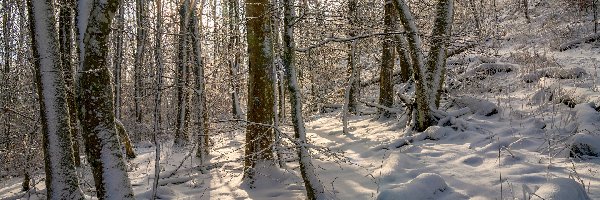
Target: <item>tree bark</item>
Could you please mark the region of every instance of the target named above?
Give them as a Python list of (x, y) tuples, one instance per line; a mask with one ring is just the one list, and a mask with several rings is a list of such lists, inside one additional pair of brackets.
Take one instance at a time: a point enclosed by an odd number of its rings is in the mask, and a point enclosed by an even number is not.
[[(391, 35), (385, 35), (384, 38), (382, 52), (382, 58), (380, 71), (379, 98), (379, 104), (386, 107), (392, 107), (394, 103), (393, 75), (395, 59), (394, 42), (394, 37)], [(384, 7), (384, 16), (385, 32), (391, 32), (395, 30), (396, 12), (391, 0), (386, 0)], [(381, 116), (388, 118), (392, 114), (387, 111), (383, 109), (379, 109), (379, 112), (383, 115)]]
[(326, 199), (324, 188), (318, 178), (311, 160), (307, 145), (306, 133), (305, 126), (302, 114), (302, 98), (300, 89), (298, 86), (295, 65), (295, 55), (294, 28), (293, 22), (295, 18), (294, 0), (283, 0), (284, 8), (284, 26), (283, 45), (284, 49), (283, 62), (286, 72), (286, 78), (288, 81), (288, 88), (290, 95), (290, 102), (292, 114), (292, 119), (295, 133), (294, 136), (298, 143), (296, 147), (299, 160), (301, 174), (304, 182), (307, 194), (307, 199), (313, 200), (320, 199)]
[(175, 81), (177, 85), (177, 121), (175, 135), (175, 144), (179, 146), (186, 145), (189, 139), (187, 131), (189, 111), (188, 110), (188, 94), (187, 90), (188, 82), (188, 66), (189, 44), (188, 39), (189, 35), (189, 22), (190, 0), (184, 0), (179, 10), (180, 18), (180, 29), (178, 53), (177, 73)]
[(79, 187), (79, 183), (75, 168), (73, 157), (71, 139), (71, 131), (65, 84), (60, 61), (58, 38), (56, 31), (56, 21), (54, 15), (53, 1), (49, 0), (45, 1), (27, 1), (29, 10), (33, 54), (38, 59), (34, 59), (35, 66), (36, 80), (38, 91), (43, 138), (43, 144), (45, 164), (47, 199), (84, 199), (83, 193)]
[[(193, 52), (194, 70), (195, 80), (195, 91), (197, 102), (197, 136), (198, 148), (196, 154), (200, 159), (202, 164), (205, 161), (206, 157), (209, 153), (209, 135), (207, 127), (208, 121), (206, 110), (205, 84), (204, 79), (204, 64), (202, 58), (202, 47), (200, 39), (201, 37), (201, 22), (202, 10), (198, 13), (195, 9), (191, 9), (191, 17), (190, 21), (191, 25), (189, 30), (192, 34), (191, 41)], [(195, 4), (193, 8), (196, 8)]]
[(145, 27), (147, 23), (146, 20), (146, 5), (145, 0), (136, 0), (136, 17), (137, 23), (136, 38), (137, 44), (134, 61), (134, 96), (135, 118), (136, 122), (142, 123), (143, 119), (143, 113), (141, 105), (142, 103), (143, 90), (142, 73), (144, 62), (143, 63), (145, 53), (146, 37), (146, 32)]
[(115, 45), (115, 51), (116, 55), (113, 57), (114, 65), (114, 73), (113, 71), (114, 76), (115, 96), (115, 117), (121, 121), (122, 100), (121, 96), (122, 92), (122, 66), (124, 54), (123, 49), (123, 37), (125, 29), (124, 25), (125, 21), (125, 6), (120, 6), (118, 13), (117, 24), (117, 30), (114, 36), (116, 38)]
[[(274, 100), (272, 82), (273, 82), (272, 65), (272, 45), (270, 39), (271, 28), (269, 15), (264, 14), (269, 12), (269, 0), (248, 0), (246, 3), (246, 13), (247, 19), (246, 23), (247, 31), (249, 69), (248, 86), (247, 111), (248, 121), (255, 123), (267, 124), (271, 125), (273, 122), (273, 110)], [(253, 179), (253, 167), (259, 162), (272, 162), (273, 158), (273, 153), (272, 148), (274, 137), (272, 129), (266, 126), (255, 124), (249, 124), (246, 128), (246, 139), (244, 169), (244, 177)]]
[[(358, 110), (358, 103), (357, 99), (359, 98), (360, 94), (360, 70), (355, 61), (357, 60), (352, 56), (356, 55), (356, 45), (349, 45), (350, 50), (348, 54), (348, 72), (352, 78), (353, 75), (354, 79), (348, 79), (352, 82), (348, 83), (351, 85), (349, 95), (348, 111), (353, 114), (357, 114)], [(349, 37), (355, 37), (357, 34), (357, 0), (348, 0), (348, 17), (350, 29), (348, 33)]]
[(230, 81), (231, 87), (232, 109), (232, 114), (235, 119), (242, 119), (242, 114), (239, 97), (238, 75), (240, 59), (240, 51), (237, 49), (240, 47), (239, 24), (239, 11), (238, 0), (229, 0), (229, 19), (230, 17), (229, 26), (230, 33), (229, 44), (229, 50), (233, 51), (233, 57), (229, 59), (230, 74), (231, 78)]
[[(106, 1), (94, 1), (90, 6), (90, 13), (84, 38), (84, 47), (83, 72), (81, 76), (81, 88), (79, 94), (81, 101), (81, 109), (80, 116), (87, 157), (91, 167), (98, 199), (133, 199), (133, 193), (127, 173), (119, 139), (116, 129), (114, 111), (112, 79), (107, 58), (110, 29), (110, 25), (119, 6), (119, 0), (108, 0)], [(82, 0), (78, 3), (89, 3)]]
[(432, 33), (433, 41), (430, 50), (429, 59), (425, 65), (424, 57), (419, 32), (409, 7), (405, 0), (394, 0), (394, 5), (398, 11), (400, 20), (407, 33), (408, 47), (410, 51), (410, 55), (415, 82), (416, 124), (415, 130), (422, 131), (434, 124), (435, 121), (431, 113), (431, 109), (436, 109), (439, 103), (442, 88), (445, 74), (446, 49), (450, 33), (450, 29), (452, 24), (453, 8), (453, 0), (438, 0), (436, 8), (436, 16)]

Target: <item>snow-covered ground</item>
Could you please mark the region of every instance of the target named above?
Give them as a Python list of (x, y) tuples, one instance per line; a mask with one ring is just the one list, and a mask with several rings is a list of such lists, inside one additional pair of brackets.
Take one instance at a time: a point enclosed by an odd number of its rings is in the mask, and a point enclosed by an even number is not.
[[(329, 196), (336, 199), (531, 199), (557, 192), (555, 199), (586, 199), (574, 185), (582, 185), (590, 199), (600, 199), (600, 157), (569, 158), (570, 144), (577, 133), (586, 133), (598, 138), (600, 127), (600, 114), (587, 104), (573, 102), (574, 108), (557, 101), (573, 93), (600, 107), (599, 71), (600, 51), (597, 44), (584, 44), (577, 48), (561, 52), (554, 49), (569, 39), (555, 40), (567, 23), (556, 22), (558, 14), (540, 4), (540, 8), (532, 9), (532, 23), (528, 24), (512, 15), (500, 15), (500, 28), (505, 34), (491, 46), (499, 46), (492, 55), (468, 54), (448, 59), (448, 97), (442, 101), (442, 111), (457, 115), (423, 133), (405, 135), (402, 113), (394, 118), (382, 120), (373, 115), (353, 116), (349, 120), (350, 134), (343, 134), (340, 110), (307, 117), (308, 121), (306, 126), (318, 175)], [(171, 148), (170, 142), (164, 143), (161, 162), (162, 171), (158, 196), (162, 199), (305, 199), (304, 187), (296, 161), (290, 158), (285, 169), (267, 168), (259, 173), (256, 188), (249, 188), (242, 180), (244, 134), (242, 130), (234, 130), (228, 125), (222, 125), (223, 129), (212, 138), (214, 145), (206, 171), (195, 168), (201, 163), (192, 155), (187, 155), (194, 150)], [(137, 158), (129, 161), (129, 175), (137, 199), (149, 199), (154, 173), (154, 146), (147, 142), (136, 143)], [(42, 169), (32, 177), (37, 187), (28, 193), (20, 192), (22, 177), (0, 180), (0, 199), (43, 199), (45, 193)], [(84, 188), (94, 188), (89, 172), (84, 169), (79, 172)], [(376, 101), (376, 87), (368, 87), (363, 97), (365, 101)], [(364, 113), (371, 113), (375, 108), (363, 107)], [(292, 128), (284, 125), (283, 130), (291, 135)], [(556, 32), (549, 31), (549, 25), (557, 28)], [(94, 196), (93, 191), (84, 191), (87, 195)], [(289, 158), (295, 153), (288, 149)], [(562, 88), (559, 92), (554, 86)]]

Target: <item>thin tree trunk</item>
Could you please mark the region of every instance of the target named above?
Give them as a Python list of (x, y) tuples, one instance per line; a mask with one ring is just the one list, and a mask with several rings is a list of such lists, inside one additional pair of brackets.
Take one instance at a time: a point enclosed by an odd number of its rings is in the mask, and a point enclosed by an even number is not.
[[(116, 129), (114, 111), (114, 96), (107, 56), (110, 30), (110, 25), (119, 6), (119, 0), (108, 0), (106, 1), (95, 1), (89, 5), (90, 13), (85, 30), (85, 35), (83, 67), (79, 97), (81, 101), (81, 109), (80, 116), (88, 161), (92, 169), (98, 199), (133, 199), (133, 193), (127, 173), (126, 167)], [(81, 4), (90, 3), (80, 0)]]
[(143, 120), (143, 112), (141, 106), (143, 85), (142, 78), (142, 73), (144, 62), (143, 63), (145, 53), (146, 37), (146, 32), (145, 28), (146, 24), (146, 5), (145, 0), (136, 0), (136, 5), (137, 33), (136, 38), (137, 44), (135, 56), (134, 61), (134, 96), (135, 118), (136, 122), (141, 123)]
[(229, 0), (229, 19), (230, 17), (229, 26), (230, 32), (229, 50), (233, 51), (233, 58), (230, 59), (229, 63), (231, 80), (230, 85), (231, 83), (232, 113), (234, 119), (242, 119), (242, 114), (239, 97), (238, 76), (239, 67), (240, 59), (240, 51), (237, 49), (240, 47), (239, 24), (239, 15), (238, 0)]
[(114, 57), (114, 70), (113, 75), (114, 73), (115, 97), (115, 117), (121, 121), (121, 114), (122, 100), (121, 102), (122, 86), (121, 84), (122, 80), (122, 66), (124, 53), (123, 50), (123, 38), (125, 27), (124, 28), (125, 18), (125, 6), (120, 6), (117, 21), (117, 31), (114, 35), (116, 39), (115, 45), (116, 49), (115, 50), (116, 54)]
[(75, 65), (72, 61), (72, 37), (74, 26), (73, 27), (75, 0), (60, 0), (61, 5), (59, 12), (59, 43), (62, 71), (65, 79), (66, 99), (68, 105), (71, 130), (74, 160), (76, 166), (80, 166), (80, 160), (79, 145), (78, 132), (79, 134), (77, 119), (77, 106), (75, 100)]
[[(353, 57), (356, 50), (356, 45), (349, 45), (350, 49), (348, 56), (348, 71), (350, 76), (354, 76), (354, 79), (351, 79), (350, 86), (348, 109), (350, 113), (357, 114), (358, 112), (358, 103), (357, 99), (359, 98), (360, 94), (360, 73), (359, 68), (356, 63), (356, 58)], [(350, 28), (349, 34), (348, 32), (349, 37), (355, 37), (357, 33), (357, 0), (348, 0), (348, 17)]]
[(284, 54), (283, 62), (286, 70), (286, 75), (288, 82), (288, 89), (290, 93), (290, 102), (292, 110), (292, 119), (295, 133), (294, 135), (297, 140), (297, 153), (299, 158), (300, 170), (304, 181), (307, 194), (307, 199), (313, 200), (320, 199), (326, 199), (323, 185), (318, 178), (311, 160), (310, 154), (308, 150), (307, 143), (305, 126), (302, 114), (302, 98), (300, 90), (298, 86), (295, 65), (295, 49), (293, 20), (295, 20), (294, 0), (283, 0), (284, 8), (284, 34), (283, 38)]
[(38, 59), (34, 59), (40, 108), (40, 113), (42, 125), (46, 180), (47, 199), (84, 199), (83, 193), (79, 187), (79, 183), (75, 169), (72, 150), (69, 114), (66, 95), (65, 82), (60, 64), (58, 37), (56, 33), (56, 21), (54, 15), (53, 1), (49, 0), (45, 1), (28, 1), (33, 54)]
[[(269, 12), (269, 0), (248, 0), (246, 3), (247, 29), (248, 52), (249, 68), (248, 87), (247, 110), (248, 121), (255, 123), (268, 124), (273, 124), (273, 109), (274, 99), (272, 83), (273, 82), (272, 65), (273, 54), (272, 53), (272, 45), (270, 40), (271, 24), (269, 15), (264, 14)], [(246, 139), (244, 169), (244, 177), (252, 179), (254, 166), (260, 162), (266, 162), (270, 164), (273, 160), (273, 154), (272, 147), (274, 138), (273, 131), (270, 127), (256, 124), (249, 124), (246, 128)]]
[(155, 62), (157, 68), (156, 79), (155, 103), (154, 108), (154, 112), (153, 137), (152, 135), (153, 142), (156, 148), (155, 151), (155, 167), (154, 171), (155, 175), (153, 183), (151, 200), (156, 199), (156, 196), (158, 187), (158, 183), (160, 174), (160, 164), (161, 152), (160, 143), (158, 140), (157, 136), (160, 131), (161, 100), (162, 97), (163, 73), (164, 68), (162, 60), (162, 28), (161, 30), (162, 22), (162, 7), (161, 0), (156, 0), (156, 19), (155, 30), (156, 28), (155, 40), (156, 44), (155, 49)]
[[(191, 42), (193, 53), (195, 84), (195, 91), (197, 102), (197, 134), (198, 150), (197, 148), (196, 156), (200, 158), (202, 164), (205, 161), (206, 157), (209, 153), (209, 136), (207, 126), (206, 100), (205, 93), (204, 70), (204, 64), (202, 58), (202, 47), (200, 39), (201, 37), (201, 24), (202, 9), (198, 14), (196, 9), (191, 9), (191, 19), (190, 33), (192, 33)], [(196, 4), (192, 7), (196, 8)]]

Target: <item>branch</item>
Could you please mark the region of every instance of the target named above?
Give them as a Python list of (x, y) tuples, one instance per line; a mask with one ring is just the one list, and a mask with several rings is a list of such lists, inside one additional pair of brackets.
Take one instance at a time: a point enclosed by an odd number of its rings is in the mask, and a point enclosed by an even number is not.
[(346, 38), (331, 37), (327, 38), (316, 44), (308, 47), (302, 48), (296, 48), (295, 51), (300, 52), (306, 52), (332, 42), (347, 42), (377, 36), (390, 35), (405, 34), (405, 32), (390, 32), (386, 33), (375, 33)]

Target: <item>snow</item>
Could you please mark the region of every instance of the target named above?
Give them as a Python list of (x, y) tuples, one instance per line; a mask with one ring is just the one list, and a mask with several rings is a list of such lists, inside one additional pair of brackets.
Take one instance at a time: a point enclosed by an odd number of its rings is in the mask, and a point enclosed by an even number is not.
[(454, 193), (451, 188), (449, 188), (443, 178), (439, 175), (431, 173), (423, 173), (406, 183), (396, 186), (392, 186), (392, 188), (384, 190), (377, 196), (376, 200), (393, 200), (397, 199), (410, 200), (435, 199), (441, 199), (439, 200), (448, 199), (446, 200), (455, 199), (468, 199), (467, 197), (462, 195), (459, 193)]
[[(598, 152), (600, 148), (599, 129), (600, 114), (594, 109), (600, 106), (595, 66), (600, 57), (600, 50), (583, 43), (576, 48), (560, 52), (551, 47), (552, 38), (545, 32), (535, 36), (527, 35), (527, 31), (538, 29), (548, 16), (536, 14), (536, 7), (531, 7), (533, 23), (526, 25), (519, 24), (518, 20), (499, 24), (507, 32), (498, 42), (499, 50), (493, 54), (470, 54), (448, 60), (448, 82), (458, 87), (445, 88), (449, 94), (436, 114), (447, 117), (444, 122), (430, 127), (423, 132), (408, 131), (400, 119), (381, 120), (367, 114), (360, 116), (347, 115), (347, 134), (343, 134), (342, 109), (334, 109), (330, 112), (305, 116), (306, 150), (311, 154), (315, 175), (331, 199), (570, 199), (600, 199), (600, 158), (590, 155), (575, 159), (569, 156), (572, 145)], [(287, 168), (281, 169), (271, 164), (259, 163), (256, 183), (251, 187), (242, 179), (244, 139), (243, 128), (217, 133), (211, 136), (215, 145), (204, 164), (190, 154), (190, 147), (174, 148), (171, 139), (165, 139), (161, 146), (161, 177), (156, 196), (166, 199), (305, 199), (305, 190), (299, 169), (295, 149), (286, 149)], [(150, 199), (154, 176), (155, 146), (147, 140), (136, 143), (138, 157), (128, 162), (128, 173), (137, 199)], [(16, 199), (27, 193), (19, 192), (20, 177), (3, 179), (0, 183), (0, 199)], [(519, 60), (515, 54), (520, 53), (530, 55), (530, 51), (540, 52), (558, 64), (551, 66), (534, 56)], [(43, 199), (44, 183), (37, 183), (32, 198)], [(373, 102), (377, 96), (374, 90), (365, 89), (364, 102)], [(567, 95), (580, 99), (570, 106), (557, 101)], [(293, 131), (289, 124), (281, 123), (283, 137), (292, 135)], [(231, 124), (217, 123), (210, 127), (216, 130), (229, 130)], [(90, 183), (91, 177), (83, 172), (82, 183)], [(376, 108), (360, 108), (363, 113), (374, 112)], [(39, 172), (33, 176), (39, 181), (44, 173)], [(483, 79), (472, 79), (476, 74), (484, 74)], [(200, 165), (206, 169), (204, 173), (197, 169)], [(85, 191), (87, 196), (95, 196), (91, 191)], [(500, 19), (505, 20), (506, 16), (501, 13)]]
[(546, 183), (541, 186), (535, 193), (535, 195), (532, 195), (532, 200), (542, 200), (540, 199), (549, 200), (588, 200), (590, 199), (583, 188), (582, 189), (581, 184), (572, 179), (564, 178), (555, 178), (550, 180)]

